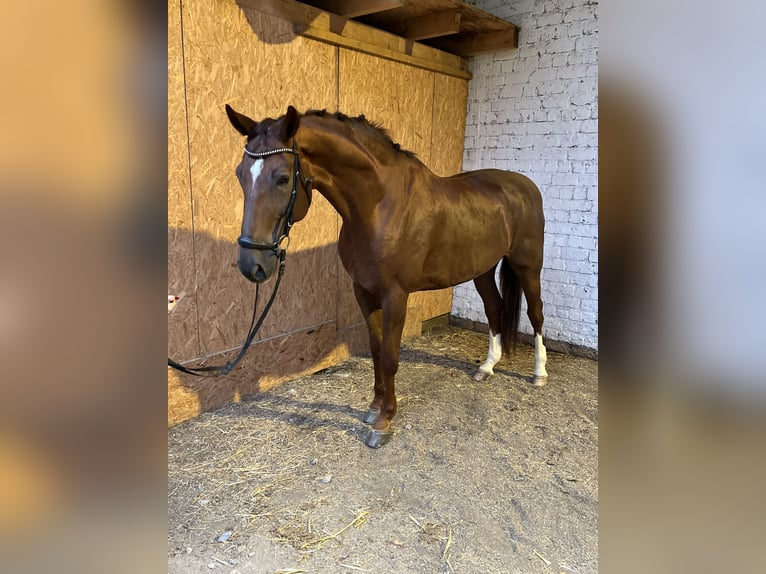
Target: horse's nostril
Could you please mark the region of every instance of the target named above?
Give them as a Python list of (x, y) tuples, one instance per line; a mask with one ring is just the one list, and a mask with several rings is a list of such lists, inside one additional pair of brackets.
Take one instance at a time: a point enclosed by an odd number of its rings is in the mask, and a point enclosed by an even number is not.
[(258, 282), (262, 282), (266, 280), (267, 276), (262, 266), (255, 263), (252, 270), (252, 277)]

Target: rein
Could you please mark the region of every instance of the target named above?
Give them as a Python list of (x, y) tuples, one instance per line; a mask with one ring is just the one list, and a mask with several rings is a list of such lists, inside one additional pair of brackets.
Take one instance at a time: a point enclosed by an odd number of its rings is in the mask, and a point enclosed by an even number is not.
[[(290, 243), (289, 233), (293, 223), (293, 213), (301, 178), (299, 154), (295, 138), (293, 138), (293, 148), (281, 148), (260, 152), (252, 152), (245, 146), (244, 151), (248, 156), (259, 159), (273, 155), (284, 153), (290, 153), (294, 155), (294, 177), (293, 186), (284, 217), (284, 223), (278, 239), (272, 243), (259, 243), (242, 234), (237, 241), (241, 248), (269, 251), (273, 251), (279, 259), (279, 268), (276, 282), (270, 298), (260, 316), (256, 321), (259, 287), (256, 283), (256, 294), (251, 322), (246, 339), (237, 357), (232, 361), (228, 361), (225, 365), (194, 367), (186, 367), (168, 357), (168, 366), (186, 374), (203, 377), (214, 377), (227, 375), (243, 358), (263, 323), (275, 299), (284, 272), (286, 251)], [(309, 208), (311, 204), (311, 186), (313, 181), (309, 178), (305, 178), (303, 182)]]

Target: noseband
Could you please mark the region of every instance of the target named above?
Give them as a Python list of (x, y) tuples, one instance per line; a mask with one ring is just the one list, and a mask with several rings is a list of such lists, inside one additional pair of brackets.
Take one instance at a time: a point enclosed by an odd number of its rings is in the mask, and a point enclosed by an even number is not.
[[(285, 211), (282, 229), (277, 240), (272, 243), (263, 243), (257, 242), (247, 236), (241, 235), (237, 241), (240, 247), (247, 249), (271, 251), (283, 259), (285, 251), (289, 245), (289, 233), (293, 223), (293, 213), (301, 178), (299, 154), (295, 137), (292, 148), (280, 148), (259, 152), (252, 152), (245, 146), (244, 151), (248, 156), (260, 159), (274, 155), (285, 153), (294, 154), (294, 173), (293, 188)], [(309, 177), (303, 182), (309, 208), (311, 204), (311, 189), (312, 181)]]

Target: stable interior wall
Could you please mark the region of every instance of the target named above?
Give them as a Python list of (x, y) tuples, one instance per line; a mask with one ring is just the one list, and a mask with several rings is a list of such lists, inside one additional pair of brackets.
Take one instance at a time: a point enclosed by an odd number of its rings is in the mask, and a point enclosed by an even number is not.
[[(403, 147), (413, 150), (433, 171), (444, 176), (460, 171), (468, 81), (385, 60), (294, 35), (291, 22), (240, 7), (230, 1), (170, 0), (168, 4), (168, 121), (168, 292), (183, 296), (168, 318), (168, 354), (181, 362), (208, 356), (210, 365), (224, 363), (243, 342), (251, 318), (255, 288), (236, 270), (237, 239), (242, 216), (242, 193), (233, 171), (241, 159), (243, 139), (230, 125), (224, 111), (225, 103), (254, 118), (281, 116), (290, 103), (300, 110), (317, 109), (338, 110), (382, 123)], [(366, 327), (356, 305), (350, 282), (338, 258), (336, 245), (341, 223), (339, 216), (317, 191), (309, 215), (293, 229), (284, 278), (270, 314), (246, 358), (228, 377), (199, 379), (168, 370), (168, 423), (174, 424), (294, 378), (328, 367), (367, 348)], [(423, 321), (450, 313), (451, 290), (411, 295), (405, 337), (420, 334)], [(261, 287), (261, 310), (273, 287), (273, 281)]]

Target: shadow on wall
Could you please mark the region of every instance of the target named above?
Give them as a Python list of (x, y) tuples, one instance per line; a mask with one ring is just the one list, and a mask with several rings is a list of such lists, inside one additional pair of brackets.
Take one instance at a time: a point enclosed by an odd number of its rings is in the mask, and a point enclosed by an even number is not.
[[(339, 261), (336, 244), (331, 244), (288, 252), (284, 276), (271, 310), (245, 358), (229, 375), (213, 378), (199, 378), (168, 369), (168, 423), (174, 424), (269, 388), (281, 382), (326, 368), (355, 353), (367, 351), (367, 332), (350, 287), (350, 282)], [(168, 355), (181, 363), (202, 357), (205, 364), (219, 365), (235, 358), (246, 337), (252, 317), (256, 286), (243, 277), (236, 266), (238, 247), (233, 242), (217, 240), (206, 233), (192, 233), (183, 229), (169, 228), (169, 261), (168, 278), (169, 294), (181, 294), (181, 299), (168, 317)], [(257, 310), (259, 316), (272, 292), (277, 277), (261, 285)], [(305, 236), (295, 243), (305, 244), (310, 242)], [(298, 235), (300, 226), (296, 226), (293, 234)]]
[[(322, 14), (322, 10), (306, 5), (297, 5), (272, 2), (267, 4), (260, 0), (236, 0), (253, 32), (262, 42), (269, 44), (284, 44), (291, 43), (297, 36), (293, 22), (300, 22), (302, 26), (309, 26)], [(341, 34), (348, 19), (328, 12), (330, 30), (334, 33)], [(263, 21), (264, 17), (268, 19), (267, 23)], [(268, 13), (268, 15), (263, 14), (261, 10)], [(258, 10), (251, 8), (257, 6)], [(277, 16), (276, 20), (273, 16)]]

